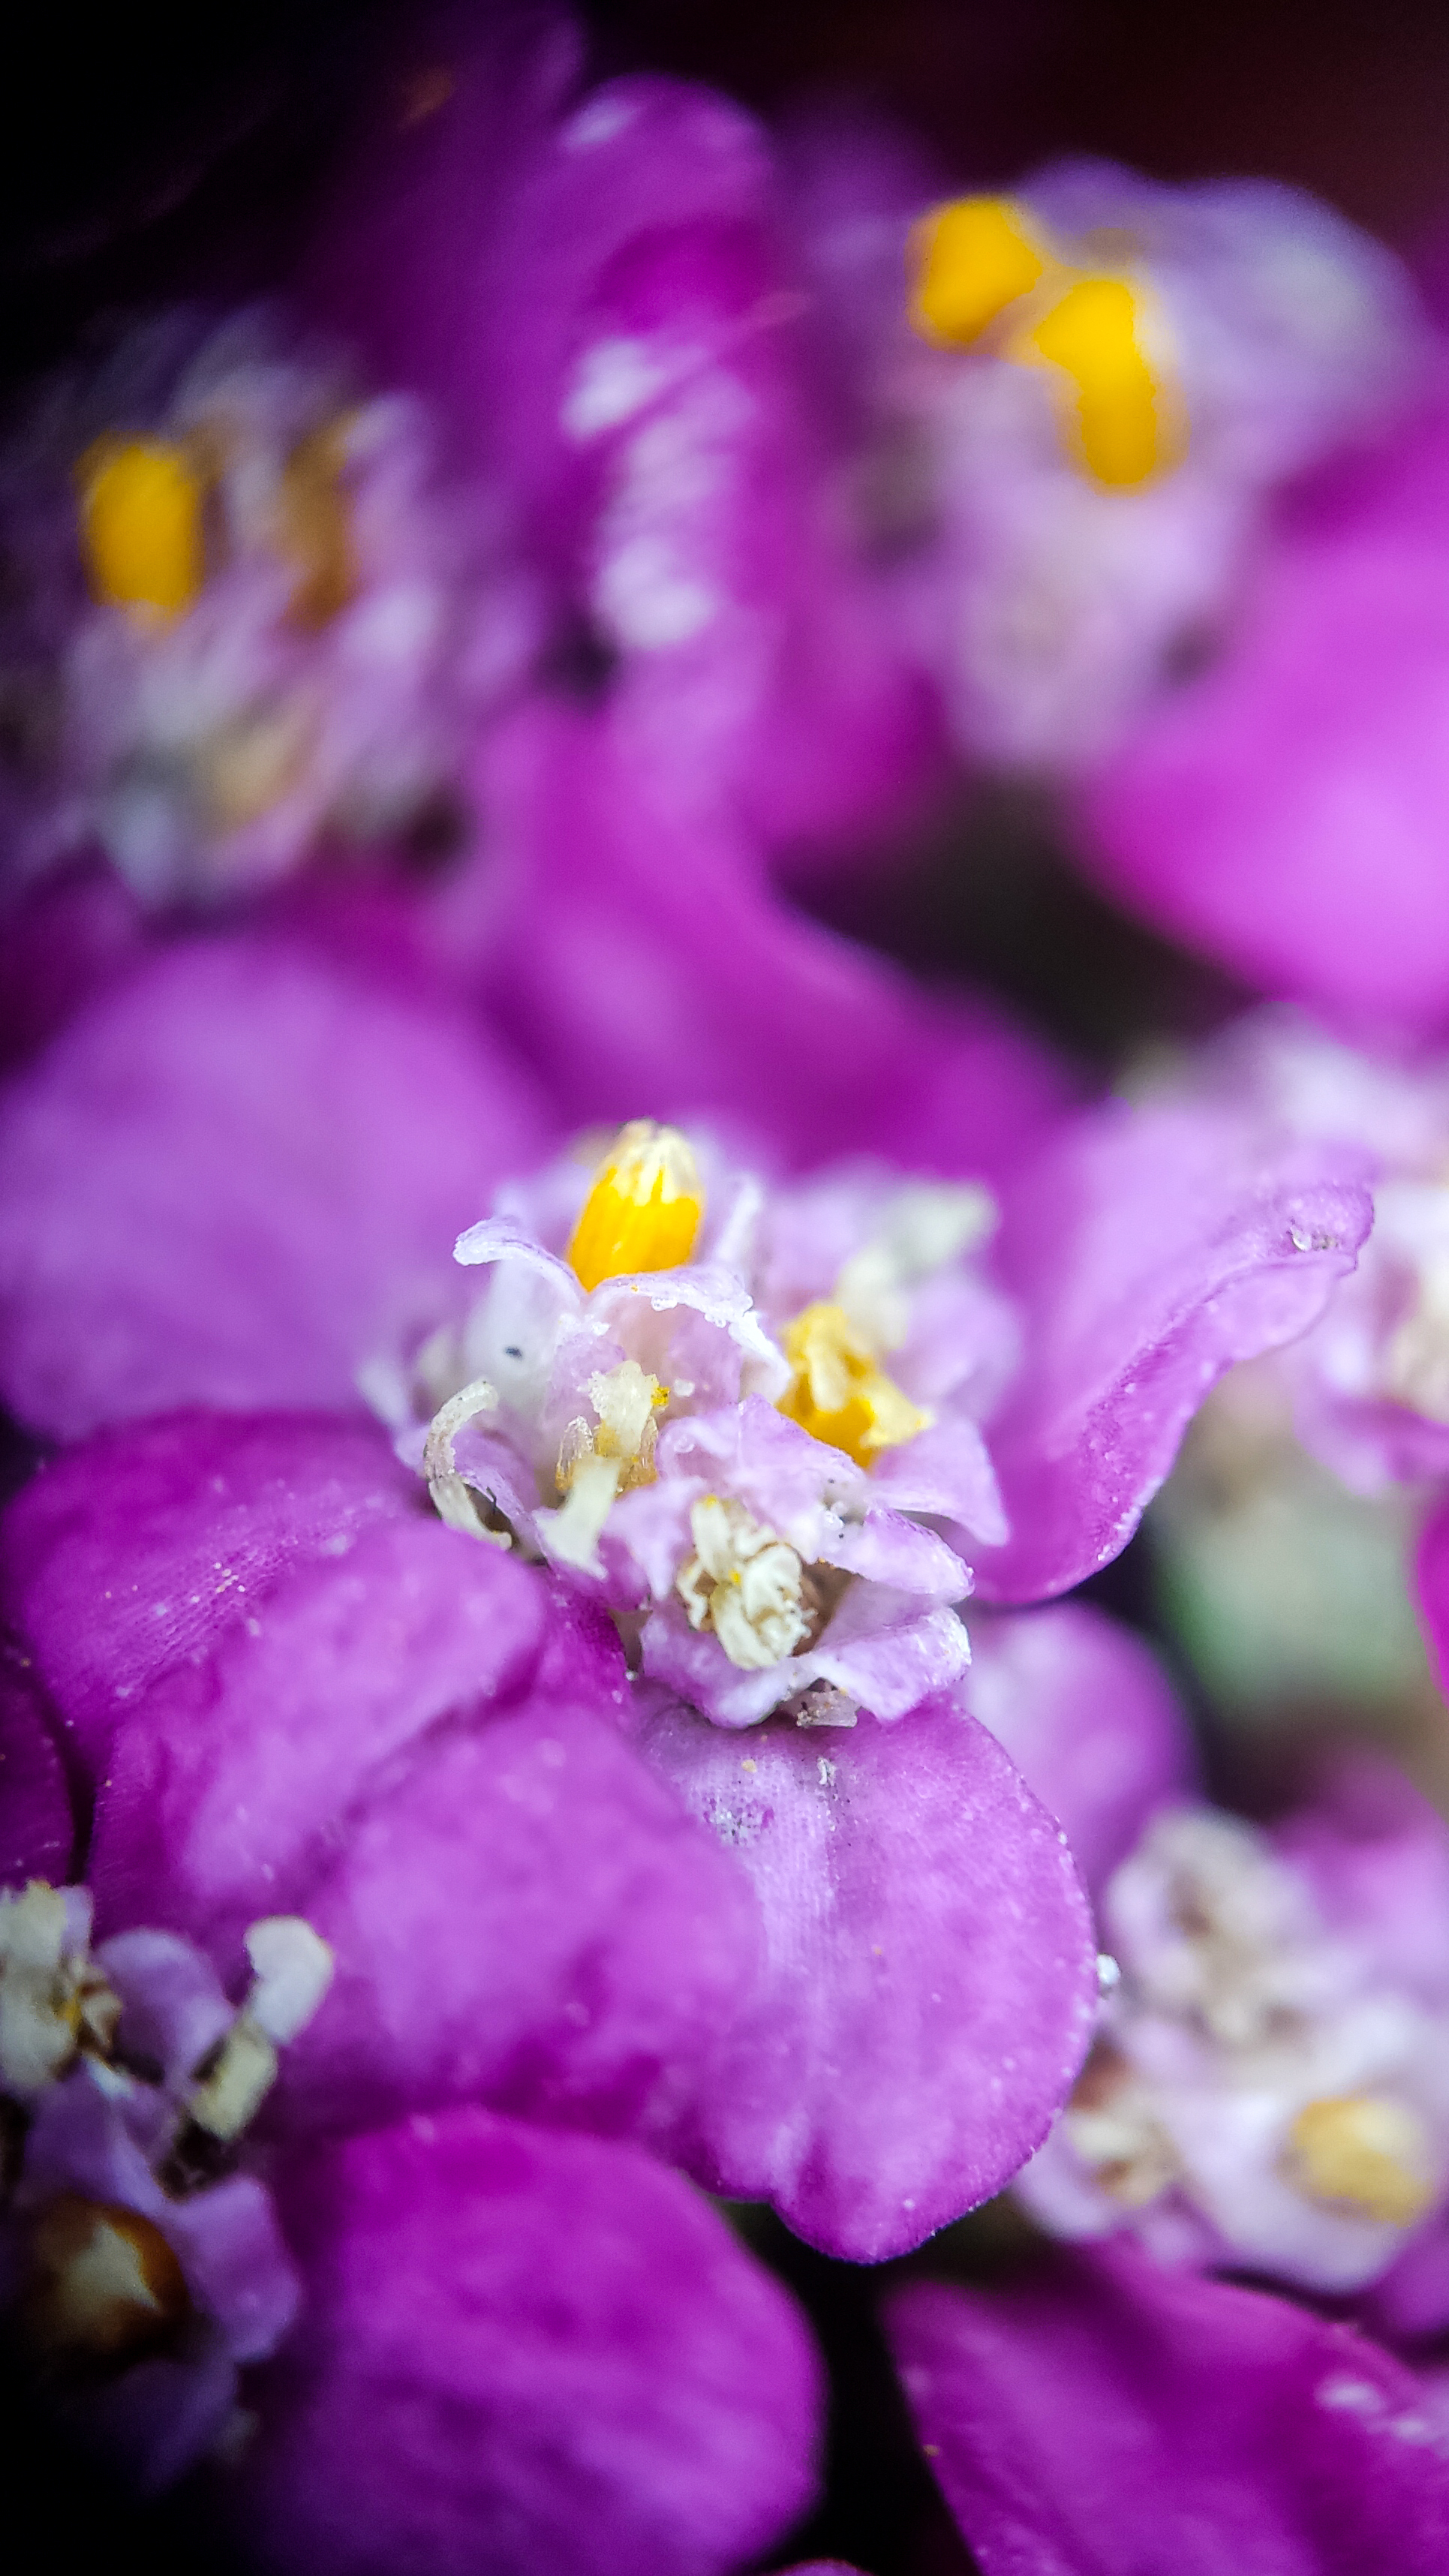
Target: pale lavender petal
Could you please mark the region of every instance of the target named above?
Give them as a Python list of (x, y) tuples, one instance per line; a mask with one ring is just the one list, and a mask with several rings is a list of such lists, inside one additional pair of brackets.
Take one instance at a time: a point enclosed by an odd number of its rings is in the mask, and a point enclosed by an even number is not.
[(1037, 2144), (1069, 2092), (1095, 2021), (1095, 1949), (1085, 1900), (1062, 1837), (989, 1734), (948, 1695), (888, 1728), (804, 1729), (776, 1722), (741, 1742), (661, 1694), (641, 1711), (641, 1745), (695, 1814), (708, 1823), (753, 1885), (764, 1915), (769, 1960), (763, 1984), (725, 2031), (687, 2153), (701, 2179), (732, 2196), (772, 2199), (795, 2231), (831, 2253), (868, 2261), (902, 2252), (1005, 2182)]
[(978, 1426), (964, 1415), (931, 1426), (908, 1443), (883, 1453), (873, 1465), (873, 1482), (877, 1491), (899, 1511), (914, 1511), (945, 1518), (988, 1545), (1002, 1545), (1010, 1535), (990, 1454)]
[(973, 1662), (964, 1697), (1005, 1748), (1038, 1798), (1061, 1822), (1086, 1885), (1095, 1896), (1135, 1843), (1156, 1807), (1191, 1795), (1197, 1780), (1192, 1735), (1165, 1673), (1139, 1635), (1082, 1602), (1070, 1602), (1018, 1615), (975, 1615), (971, 1624)]
[(681, 2181), (622, 2146), (535, 2131), (474, 2110), (351, 2140), (299, 2173), (285, 2213), (308, 2279), (308, 2305), (286, 2361), (264, 2398), (265, 2433), (243, 2470), (236, 2502), (274, 2576), (478, 2576), (722, 2576), (765, 2551), (811, 2503), (820, 2388), (818, 2368), (801, 2322), (783, 2293)]
[(141, 1928), (117, 1935), (99, 1947), (95, 1959), (123, 2005), (115, 2043), (123, 2062), (149, 2073), (153, 2068), (168, 2087), (179, 2090), (234, 2021), (236, 2008), (223, 1989), (213, 1964), (190, 1943), (173, 1934)]
[(1373, 1215), (1357, 1155), (1274, 1141), (1250, 1124), (1207, 1109), (1167, 1107), (1135, 1111), (1118, 1106), (1084, 1116), (1031, 1166), (1006, 1198), (999, 1246), (1002, 1274), (1025, 1308), (1025, 1355), (1019, 1379), (987, 1431), (1013, 1536), (1000, 1550), (974, 1550), (978, 1592), (986, 1599), (1025, 1601), (1064, 1590), (1118, 1554), (1169, 1468), (1190, 1415), (1229, 1365), (1294, 1339), (1319, 1317), (1337, 1281), (1351, 1270)]
[(450, 1243), (509, 1167), (537, 1156), (541, 1121), (521, 1075), (456, 1008), (328, 964), (298, 944), (243, 938), (186, 943), (157, 959), (83, 1011), (14, 1085), (0, 1112), (0, 1392), (33, 1428), (72, 1438), (101, 1423), (193, 1402), (233, 1408), (313, 1405), (358, 1410), (357, 1368), (435, 1315), (450, 1289)]
[(1128, 2246), (1053, 2253), (995, 2290), (914, 2284), (890, 2300), (889, 2331), (915, 2418), (943, 2491), (986, 2576), (1064, 2576), (1172, 2568), (1175, 2576), (1217, 2576), (1234, 2567), (1262, 2576), (1362, 2576), (1371, 2567), (1436, 2576), (1449, 2552), (1449, 2474), (1411, 2373), (1364, 2337), (1266, 2295), (1166, 2270)]
[(281, 2235), (271, 2195), (252, 2174), (235, 2174), (167, 2208), (166, 2233), (181, 2262), (193, 2299), (215, 2326), (230, 2357), (240, 2364), (270, 2356), (290, 2330), (297, 2314), (302, 2287)]

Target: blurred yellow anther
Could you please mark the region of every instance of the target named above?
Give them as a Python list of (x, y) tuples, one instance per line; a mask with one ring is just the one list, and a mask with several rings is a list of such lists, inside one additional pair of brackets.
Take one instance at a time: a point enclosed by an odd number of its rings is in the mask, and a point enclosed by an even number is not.
[(1141, 345), (1139, 297), (1126, 281), (1106, 276), (1081, 276), (1035, 325), (1010, 345), (1006, 354), (1058, 367), (1071, 382), (1082, 461), (1100, 484), (1116, 487), (1137, 485), (1176, 457), (1180, 443), (1168, 400)]
[(103, 440), (89, 451), (80, 468), (82, 548), (93, 592), (101, 601), (174, 615), (190, 606), (205, 579), (201, 484), (179, 446), (161, 442)]
[(187, 2317), (191, 2303), (174, 2249), (151, 2220), (131, 2209), (65, 2193), (49, 2203), (36, 2221), (30, 2243), (30, 2281), (21, 2299), (20, 2317), (32, 2341), (52, 2359), (82, 2361), (132, 2359), (173, 2332)]
[(943, 346), (969, 346), (1012, 303), (1032, 290), (1044, 274), (1046, 255), (1033, 241), (1025, 212), (1005, 198), (970, 197), (935, 208), (912, 229), (908, 255), (911, 276), (910, 319), (921, 335)]
[(795, 1373), (791, 1386), (779, 1402), (779, 1409), (817, 1439), (839, 1449), (865, 1467), (878, 1452), (905, 1443), (929, 1426), (932, 1416), (913, 1405), (884, 1372), (839, 1305), (821, 1301), (812, 1304), (784, 1328), (783, 1347)]
[(566, 1256), (587, 1291), (611, 1278), (672, 1268), (689, 1261), (704, 1213), (703, 1194), (694, 1155), (685, 1137), (676, 1130), (639, 1119), (624, 1126), (597, 1175), (577, 1221)]
[(1435, 2193), (1426, 2173), (1426, 2140), (1419, 2120), (1406, 2106), (1370, 2095), (1316, 2099), (1300, 2111), (1290, 2134), (1289, 2170), (1295, 2183), (1309, 2198), (1324, 2204), (1346, 2206), (1378, 2222), (1406, 2228), (1430, 2205)]
[(354, 597), (358, 580), (349, 499), (345, 482), (348, 424), (345, 417), (331, 421), (298, 443), (288, 458), (281, 479), (277, 533), (278, 550), (295, 566), (298, 577), (289, 606), (298, 625), (315, 630), (330, 622)]

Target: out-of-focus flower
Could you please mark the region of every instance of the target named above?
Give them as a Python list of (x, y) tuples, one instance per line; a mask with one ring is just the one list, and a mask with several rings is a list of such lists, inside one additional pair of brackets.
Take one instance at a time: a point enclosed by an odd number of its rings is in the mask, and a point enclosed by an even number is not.
[(1449, 905), (1440, 862), (1449, 792), (1441, 713), (1449, 651), (1443, 567), (1449, 558), (1449, 437), (1442, 408), (1374, 454), (1316, 478), (1277, 518), (1254, 579), (1208, 665), (1155, 705), (1084, 786), (1079, 809), (1082, 860), (1117, 900), (1260, 988), (1317, 1005), (1360, 1029), (1437, 1036), (1449, 1020)]
[(929, 206), (933, 180), (886, 140), (826, 127), (797, 144), (797, 219), (861, 446), (860, 509), (878, 522), (882, 572), (966, 749), (995, 761), (1068, 771), (1130, 727), (1210, 645), (1240, 585), (1275, 488), (1342, 443), (1360, 440), (1407, 407), (1427, 372), (1429, 335), (1398, 263), (1322, 206), (1289, 189), (1251, 181), (1168, 188), (1106, 163), (1073, 162), (1034, 172), (1011, 197), (962, 196)]
[(1064, 1827), (1076, 1864), (1094, 1901), (1158, 1809), (1179, 1803), (1195, 1788), (1196, 1762), (1187, 1720), (1153, 1651), (1137, 1633), (1078, 1599), (1017, 1615), (984, 1612), (971, 1617), (973, 1663), (964, 1693), (973, 1711), (996, 1735), (1035, 1794)]
[(1170, 2565), (1184, 2576), (1215, 2576), (1235, 2562), (1288, 2576), (1351, 2576), (1376, 2565), (1435, 2576), (1449, 2547), (1449, 2474), (1430, 2396), (1410, 2370), (1362, 2335), (1259, 2292), (1167, 2272), (1128, 2246), (1042, 2256), (1036, 2267), (991, 2289), (916, 2283), (893, 2295), (888, 2331), (924, 2448), (962, 2532), (984, 2570), (1074, 2576), (1086, 2565), (1114, 2571)]
[(859, 2260), (899, 2251), (1004, 2182), (1038, 2142), (1070, 2088), (1091, 2031), (1096, 1946), (1065, 1842), (989, 1734), (944, 1692), (894, 1722), (827, 1733), (770, 1723), (740, 1738), (627, 1675), (613, 1633), (549, 1594), (543, 1576), (422, 1516), (417, 1485), (366, 1428), (307, 1420), (185, 1416), (107, 1434), (47, 1467), (4, 1523), (4, 1593), (97, 1797), (91, 1875), (106, 1926), (157, 1920), (202, 1943), (226, 1970), (257, 1900), (304, 1909), (338, 1959), (333, 1991), (289, 2058), (269, 2121), (293, 2137), (479, 2100), (513, 2116), (643, 2135), (713, 2188), (775, 2202), (801, 2233)]
[(283, 876), (315, 848), (394, 840), (450, 796), (479, 716), (518, 675), (534, 643), (522, 580), (505, 565), (482, 498), (442, 486), (428, 423), (416, 397), (360, 397), (335, 363), (292, 350), (265, 317), (247, 313), (210, 332), (184, 313), (142, 328), (88, 379), (51, 389), (0, 471), (14, 557), (31, 596), (10, 682), (51, 707), (51, 730), (17, 780), (20, 814), (6, 866), (24, 876), (98, 840), (145, 904), (212, 901)]
[(852, 560), (797, 273), (771, 149), (759, 126), (724, 98), (676, 81), (638, 76), (583, 92), (574, 38), (557, 18), (506, 9), (484, 30), (443, 27), (419, 69), (384, 88), (313, 256), (310, 284), (319, 306), (370, 350), (383, 375), (444, 398), (480, 471), (507, 496), (551, 597), (560, 676), (591, 688), (676, 808), (731, 815), (768, 846), (860, 831), (912, 787), (932, 758), (934, 730), (925, 696)]
[(1355, 2292), (1415, 2255), (1415, 2239), (1449, 2190), (1449, 1838), (1437, 1817), (1403, 1788), (1362, 1770), (1270, 1835), (1206, 1807), (1164, 1812), (1110, 1881), (1101, 1902), (1101, 1935), (1122, 1973), (1106, 2004), (1100, 2037), (1067, 2114), (1018, 2186), (1029, 2209), (1052, 2232), (1072, 2237), (1132, 2228), (1164, 2262), (1238, 2267), (1316, 2292)]
[(277, 2075), (278, 2050), (307, 2025), (331, 1979), (331, 1953), (303, 1920), (279, 1916), (252, 1923), (244, 1939), (253, 1977), (240, 2011), (228, 1999), (210, 1963), (190, 1944), (167, 1933), (134, 1929), (90, 1951), (90, 1891), (32, 1880), (22, 1894), (0, 1895), (0, 2115), (7, 2120), (7, 2170), (0, 2207), (0, 2297), (61, 2417), (144, 2492), (165, 2486), (225, 2439), (237, 2413), (238, 2367), (267, 2358), (295, 2318), (299, 2288), (265, 2186), (235, 2165), (240, 2142)]

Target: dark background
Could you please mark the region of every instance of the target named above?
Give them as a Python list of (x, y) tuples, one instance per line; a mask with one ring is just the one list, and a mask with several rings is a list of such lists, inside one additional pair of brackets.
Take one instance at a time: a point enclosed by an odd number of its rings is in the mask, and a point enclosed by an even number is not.
[[(924, 132), (963, 179), (1001, 180), (1061, 149), (1101, 150), (1166, 178), (1253, 172), (1300, 182), (1412, 254), (1449, 214), (1449, 5), (1439, 0), (1060, 0), (636, 0), (596, 0), (585, 10), (601, 73), (650, 65), (717, 82), (765, 113), (824, 90), (862, 90)], [(0, 389), (62, 354), (93, 312), (193, 293), (224, 301), (281, 286), (377, 51), (426, 22), (423, 10), (383, 0), (258, 0), (186, 16), (134, 1), (107, 14), (57, 6), (8, 25), (0, 108)], [(1017, 800), (962, 812), (896, 867), (887, 924), (875, 911), (868, 878), (832, 889), (831, 917), (921, 968), (986, 979), (1099, 1065), (1151, 1028), (1210, 1019), (1233, 998), (1226, 989), (1089, 897), (1058, 863), (1048, 816)], [(888, 2576), (943, 2576), (965, 2565), (909, 2440), (871, 2323), (872, 2277), (806, 2254), (770, 2222), (750, 2220), (754, 2240), (809, 2303), (834, 2368), (838, 2411), (829, 2504), (804, 2541)], [(91, 2568), (101, 2556), (142, 2549), (155, 2576), (201, 2564), (223, 2576), (226, 2545), (183, 2497), (138, 2517), (57, 2449), (0, 2368), (0, 2469), (16, 2543), (27, 2490), (38, 2518), (31, 2546), (48, 2569)], [(988, 2216), (933, 2249), (936, 2262), (991, 2263), (1000, 2251)], [(1130, 1593), (1130, 1558), (1115, 1580)]]

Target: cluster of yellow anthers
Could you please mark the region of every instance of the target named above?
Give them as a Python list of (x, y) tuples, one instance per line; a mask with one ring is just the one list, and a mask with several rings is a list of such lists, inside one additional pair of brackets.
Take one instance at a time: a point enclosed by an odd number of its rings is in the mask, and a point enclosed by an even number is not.
[[(689, 1261), (704, 1219), (704, 1195), (693, 1151), (680, 1131), (641, 1120), (625, 1125), (595, 1179), (569, 1242), (567, 1258), (587, 1290), (611, 1278), (672, 1268)], [(817, 1300), (785, 1326), (781, 1340), (794, 1374), (779, 1408), (817, 1439), (842, 1451), (866, 1467), (879, 1452), (912, 1439), (929, 1421), (886, 1375), (860, 1332), (840, 1304)], [(668, 1391), (649, 1380), (654, 1406), (668, 1402)]]
[[(597, 1171), (567, 1246), (567, 1260), (589, 1292), (609, 1280), (672, 1270), (692, 1259), (705, 1216), (704, 1191), (695, 1156), (680, 1131), (640, 1119), (623, 1127)], [(678, 1584), (693, 1625), (712, 1624), (733, 1661), (748, 1669), (775, 1662), (803, 1640), (816, 1622), (805, 1604), (803, 1568), (794, 1552), (738, 1505), (707, 1496), (692, 1518), (696, 1550)], [(780, 1340), (792, 1373), (778, 1408), (814, 1437), (867, 1469), (882, 1452), (916, 1437), (932, 1420), (891, 1381), (860, 1322), (840, 1302), (815, 1301), (784, 1326)], [(669, 1405), (671, 1390), (633, 1359), (588, 1380), (593, 1419), (569, 1422), (557, 1458), (556, 1481), (561, 1503), (549, 1540), (553, 1557), (597, 1573), (597, 1543), (617, 1495), (653, 1480), (658, 1415)], [(469, 1534), (511, 1544), (511, 1532), (483, 1525), (473, 1496), (456, 1470), (452, 1443), (465, 1422), (497, 1407), (496, 1389), (479, 1379), (447, 1400), (432, 1419), (423, 1468), (441, 1517)]]
[(1061, 391), (1063, 419), (1072, 453), (1098, 483), (1110, 487), (1134, 487), (1180, 460), (1186, 444), (1186, 422), (1172, 370), (1164, 319), (1147, 283), (1116, 268), (1086, 268), (1064, 256), (1021, 203), (983, 196), (958, 199), (933, 209), (914, 227), (910, 242), (910, 319), (918, 333), (940, 346), (977, 348), (1019, 364), (1046, 369)]
[[(186, 441), (102, 437), (88, 449), (77, 467), (81, 551), (95, 598), (125, 608), (147, 623), (167, 622), (190, 608), (227, 551), (228, 535), (211, 507), (219, 482), (219, 459), (204, 433)], [(314, 630), (326, 624), (355, 595), (357, 576), (346, 487), (348, 418), (339, 415), (297, 442), (279, 470), (268, 532), (271, 549), (296, 574), (288, 609), (294, 624)]]

